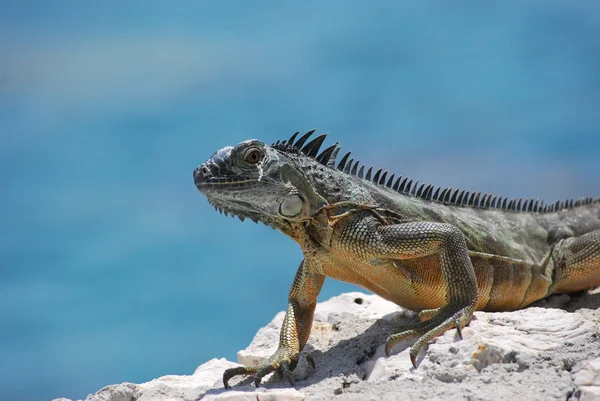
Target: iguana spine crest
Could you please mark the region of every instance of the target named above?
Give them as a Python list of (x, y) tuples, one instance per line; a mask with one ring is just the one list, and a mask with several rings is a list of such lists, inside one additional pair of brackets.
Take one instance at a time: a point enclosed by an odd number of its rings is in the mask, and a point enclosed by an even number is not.
[(395, 174), (391, 174), (388, 180), (388, 170), (378, 169), (372, 178), (373, 167), (369, 167), (365, 177), (363, 173), (366, 166), (360, 164), (360, 160), (355, 161), (350, 156), (352, 152), (347, 152), (335, 167), (337, 155), (341, 148), (337, 142), (325, 149), (319, 154), (319, 150), (328, 134), (324, 133), (316, 137), (306, 144), (306, 142), (317, 130), (311, 129), (296, 141), (299, 131), (295, 132), (288, 140), (278, 141), (272, 144), (272, 147), (281, 151), (294, 154), (302, 153), (307, 156), (313, 158), (323, 165), (339, 170), (350, 175), (396, 191), (405, 195), (418, 197), (424, 200), (453, 206), (483, 209), (497, 209), (507, 211), (534, 213), (552, 213), (562, 210), (595, 203), (600, 203), (600, 197), (588, 197), (576, 199), (571, 199), (550, 203), (536, 199), (509, 198), (486, 193), (457, 189), (450, 187), (443, 189), (430, 184), (421, 183), (419, 187), (419, 181), (408, 177), (399, 176), (394, 182)]

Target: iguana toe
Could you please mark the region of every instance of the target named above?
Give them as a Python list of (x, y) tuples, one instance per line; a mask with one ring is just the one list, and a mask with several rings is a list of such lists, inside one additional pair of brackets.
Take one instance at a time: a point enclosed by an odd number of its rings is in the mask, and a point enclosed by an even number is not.
[(263, 377), (274, 371), (275, 371), (276, 368), (272, 365), (266, 365), (258, 370), (254, 375), (254, 383), (256, 388), (258, 388), (259, 387)]
[(389, 336), (386, 342), (385, 351), (387, 356), (390, 356), (393, 347), (402, 341), (419, 336), (419, 332), (415, 330), (408, 330), (400, 333), (392, 334), (394, 335)]
[(294, 387), (294, 382), (292, 376), (292, 372), (290, 369), (290, 365), (287, 361), (283, 361), (280, 365), (280, 369), (282, 374), (288, 381), (291, 386)]
[(224, 371), (223, 376), (223, 384), (225, 389), (229, 389), (231, 388), (228, 383), (230, 379), (236, 376), (254, 374), (258, 368), (245, 367), (244, 365), (239, 367), (231, 368)]

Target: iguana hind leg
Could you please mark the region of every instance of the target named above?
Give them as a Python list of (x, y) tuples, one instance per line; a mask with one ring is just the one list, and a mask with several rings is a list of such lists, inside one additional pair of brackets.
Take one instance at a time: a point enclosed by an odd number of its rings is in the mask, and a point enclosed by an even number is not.
[(589, 289), (600, 286), (600, 229), (577, 237), (567, 238), (557, 245), (552, 256), (554, 260), (555, 268), (553, 293), (559, 293), (579, 291)]
[(239, 375), (253, 375), (256, 388), (260, 385), (262, 378), (275, 370), (279, 370), (293, 386), (290, 368), (294, 368), (299, 356), (309, 337), (312, 325), (314, 312), (317, 302), (317, 297), (324, 282), (325, 276), (314, 271), (309, 260), (304, 259), (301, 263), (293, 282), (288, 299), (288, 308), (286, 312), (280, 333), (279, 345), (276, 352), (259, 366), (253, 367), (244, 366), (228, 369), (223, 373), (223, 383), (225, 388), (229, 388), (228, 380)]
[[(464, 236), (458, 228), (449, 224), (430, 222), (412, 222), (399, 224), (383, 225), (375, 218), (363, 215), (360, 219), (356, 218), (341, 228), (334, 244), (360, 254), (365, 258), (373, 258), (377, 260), (391, 260), (419, 258), (431, 255), (439, 255), (441, 274), (446, 287), (446, 304), (442, 307), (424, 312), (422, 318), (426, 319), (403, 332), (390, 336), (386, 343), (386, 352), (389, 354), (393, 346), (402, 340), (413, 337), (420, 338), (411, 348), (410, 353), (411, 360), (416, 367), (416, 358), (421, 348), (429, 341), (455, 326), (460, 331), (471, 319), (478, 300), (476, 277), (468, 252)], [(396, 280), (396, 276), (390, 274), (385, 280)]]

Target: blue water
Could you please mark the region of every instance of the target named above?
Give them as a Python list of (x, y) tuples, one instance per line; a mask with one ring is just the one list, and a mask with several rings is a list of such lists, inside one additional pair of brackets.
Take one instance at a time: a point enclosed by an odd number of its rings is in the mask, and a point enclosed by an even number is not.
[[(0, 3), (0, 400), (47, 400), (57, 396), (83, 397), (110, 383), (143, 382), (164, 374), (188, 374), (208, 358), (234, 356), (275, 313), (285, 307), (288, 289), (302, 255), (296, 244), (268, 228), (225, 218), (214, 211), (193, 185), (192, 170), (218, 148), (254, 137), (271, 142), (314, 127), (332, 132), (330, 142), (339, 141), (365, 162), (436, 184), (547, 200), (600, 194), (600, 2), (523, 1), (441, 3), (426, 2), (355, 2), (341, 1), (288, 3), (231, 1), (166, 3), (140, 0), (127, 2), (29, 1)], [(353, 287), (328, 281), (320, 299), (325, 299)]]

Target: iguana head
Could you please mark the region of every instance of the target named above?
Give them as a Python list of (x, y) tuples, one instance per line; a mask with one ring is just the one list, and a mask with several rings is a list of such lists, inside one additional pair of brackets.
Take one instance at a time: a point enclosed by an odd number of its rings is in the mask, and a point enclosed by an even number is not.
[(245, 141), (237, 145), (222, 148), (204, 163), (196, 168), (193, 173), (195, 184), (213, 206), (223, 212), (237, 216), (242, 220), (249, 218), (273, 226), (278, 226), (285, 221), (302, 221), (328, 203), (316, 193), (304, 173), (303, 163), (318, 163), (299, 152), (285, 151), (275, 145), (269, 146), (255, 139)]

